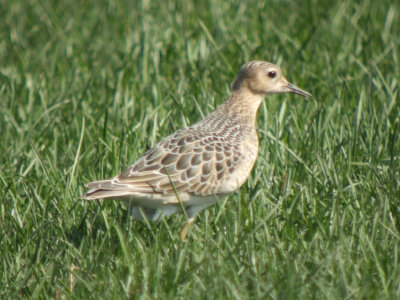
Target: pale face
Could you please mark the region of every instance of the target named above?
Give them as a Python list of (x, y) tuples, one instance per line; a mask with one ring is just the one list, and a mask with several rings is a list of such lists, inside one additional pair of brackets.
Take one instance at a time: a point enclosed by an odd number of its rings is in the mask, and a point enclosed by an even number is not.
[(248, 89), (253, 93), (265, 96), (269, 94), (290, 92), (295, 93), (307, 98), (312, 98), (311, 94), (299, 88), (288, 82), (286, 78), (282, 74), (280, 67), (271, 63), (258, 61), (254, 61), (243, 66), (240, 70), (237, 78), (233, 86), (233, 90)]

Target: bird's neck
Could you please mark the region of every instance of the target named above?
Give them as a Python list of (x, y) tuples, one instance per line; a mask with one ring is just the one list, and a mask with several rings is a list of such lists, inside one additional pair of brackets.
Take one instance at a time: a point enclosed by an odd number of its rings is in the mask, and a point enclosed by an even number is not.
[(263, 95), (257, 95), (246, 90), (237, 90), (233, 91), (228, 99), (224, 104), (225, 108), (230, 116), (231, 117), (242, 119), (248, 122), (255, 123), (256, 115), (259, 108), (263, 100)]

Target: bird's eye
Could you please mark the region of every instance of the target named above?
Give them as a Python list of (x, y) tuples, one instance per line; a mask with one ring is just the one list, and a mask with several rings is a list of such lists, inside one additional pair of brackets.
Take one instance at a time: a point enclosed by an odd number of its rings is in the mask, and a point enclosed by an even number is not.
[(270, 71), (267, 73), (268, 77), (273, 78), (275, 78), (277, 74), (276, 73), (275, 71)]

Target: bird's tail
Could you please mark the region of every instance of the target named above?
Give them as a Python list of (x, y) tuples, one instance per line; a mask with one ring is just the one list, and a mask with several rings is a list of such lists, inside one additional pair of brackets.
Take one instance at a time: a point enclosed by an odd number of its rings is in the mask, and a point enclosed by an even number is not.
[(84, 194), (79, 198), (87, 200), (93, 200), (107, 198), (117, 198), (121, 197), (128, 196), (132, 193), (131, 192), (124, 190), (115, 188), (112, 183), (111, 180), (103, 180), (105, 181), (100, 181), (92, 182), (86, 185), (86, 187), (90, 189)]

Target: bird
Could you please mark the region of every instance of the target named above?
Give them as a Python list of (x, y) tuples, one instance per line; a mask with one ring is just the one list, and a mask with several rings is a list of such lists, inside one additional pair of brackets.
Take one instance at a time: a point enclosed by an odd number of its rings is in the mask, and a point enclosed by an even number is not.
[(270, 94), (293, 93), (307, 98), (313, 98), (311, 94), (290, 83), (283, 75), (279, 66), (269, 62), (255, 60), (244, 64), (239, 70), (236, 78), (231, 86), (231, 94), (217, 109), (202, 120), (186, 128), (180, 129), (160, 141), (123, 172), (111, 179), (91, 182), (86, 185), (89, 190), (80, 198), (90, 200), (110, 198), (124, 200), (129, 204), (130, 212), (134, 219), (157, 221), (177, 213), (184, 213), (187, 220), (181, 232), (181, 240), (185, 239), (190, 226), (194, 221), (199, 212), (221, 200), (239, 189), (247, 180), (255, 164), (259, 149), (259, 142), (256, 125), (257, 112), (264, 98)]

